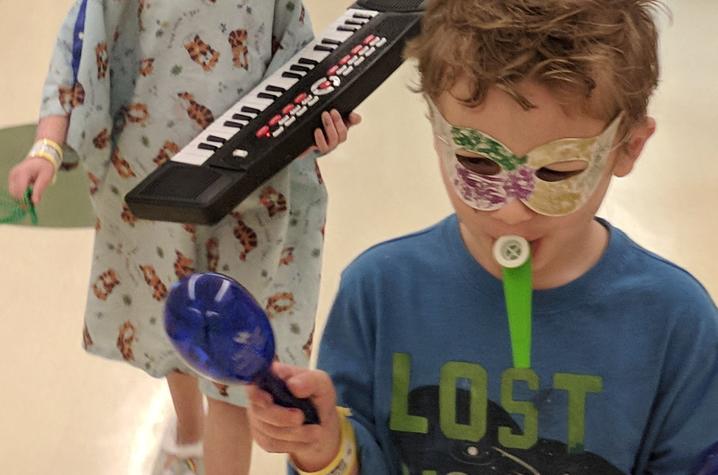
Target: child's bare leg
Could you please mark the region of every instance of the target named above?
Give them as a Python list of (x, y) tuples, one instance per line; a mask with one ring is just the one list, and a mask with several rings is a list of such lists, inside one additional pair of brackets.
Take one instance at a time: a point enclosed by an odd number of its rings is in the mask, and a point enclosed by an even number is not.
[(197, 378), (179, 373), (172, 373), (167, 376), (167, 380), (176, 414), (177, 418), (177, 443), (180, 445), (187, 445), (199, 442), (203, 438), (205, 414), (204, 416), (203, 395), (199, 390)]
[(204, 456), (206, 475), (248, 475), (251, 462), (252, 439), (249, 426), (246, 408), (237, 406), (224, 402), (208, 398), (208, 414), (205, 432), (204, 445)]

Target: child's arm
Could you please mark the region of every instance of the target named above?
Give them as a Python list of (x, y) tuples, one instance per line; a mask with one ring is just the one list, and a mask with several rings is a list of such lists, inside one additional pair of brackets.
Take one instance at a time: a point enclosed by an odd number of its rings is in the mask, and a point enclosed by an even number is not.
[[(41, 201), (43, 192), (51, 183), (56, 171), (52, 163), (43, 158), (28, 155), (23, 161), (11, 169), (8, 178), (8, 191), (16, 200), (21, 200), (28, 186), (33, 186), (32, 202), (36, 205)], [(60, 145), (64, 144), (69, 121), (67, 116), (52, 115), (40, 119), (37, 127), (36, 140), (49, 139)]]
[[(387, 446), (386, 437), (382, 438), (381, 427), (387, 421), (374, 421), (374, 376), (375, 372), (373, 351), (375, 336), (373, 332), (375, 312), (365, 307), (370, 305), (369, 298), (361, 298), (360, 286), (352, 276), (345, 274), (340, 289), (331, 311), (321, 339), (318, 367), (327, 373), (307, 370), (286, 371), (282, 365), (277, 367), (283, 376), (289, 375), (289, 387), (299, 397), (311, 397), (316, 405), (322, 422), (322, 426), (301, 426), (302, 418), (300, 413), (293, 414), (290, 427), (285, 427), (288, 420), (286, 410), (269, 403), (268, 395), (254, 389), (250, 390), (250, 421), (256, 434), (261, 431), (257, 440), (261, 447), (274, 452), (289, 453), (297, 464), (309, 463), (318, 465), (338, 453), (339, 447), (336, 406), (348, 408), (351, 412), (349, 419), (358, 450), (358, 474), (377, 474), (392, 473), (396, 471)], [(267, 422), (272, 426), (272, 437), (265, 438), (267, 434), (257, 423), (261, 413), (271, 409), (272, 415)], [(321, 454), (301, 445), (302, 440), (316, 441), (322, 448)], [(254, 401), (258, 394), (264, 400), (258, 400)], [(287, 442), (287, 437), (291, 437), (291, 446)]]
[[(61, 91), (71, 91), (74, 82), (72, 66), (72, 50), (74, 31), (78, 16), (81, 1), (77, 0), (73, 5), (63, 22), (59, 31), (46, 79), (43, 88), (40, 116), (36, 132), (36, 140), (48, 139), (60, 146), (65, 144), (69, 121), (69, 111), (65, 108), (70, 106), (72, 100), (67, 100), (63, 103)], [(42, 197), (43, 192), (52, 181), (56, 171), (52, 163), (46, 159), (29, 156), (10, 171), (8, 178), (9, 193), (17, 199), (21, 199), (28, 186), (33, 186), (32, 202), (37, 205)]]

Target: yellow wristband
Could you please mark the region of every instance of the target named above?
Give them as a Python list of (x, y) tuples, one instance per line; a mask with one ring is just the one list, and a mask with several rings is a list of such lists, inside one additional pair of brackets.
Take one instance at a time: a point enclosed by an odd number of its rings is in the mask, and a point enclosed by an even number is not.
[(52, 162), (56, 171), (61, 167), (63, 159), (63, 154), (62, 147), (53, 141), (46, 139), (40, 139), (34, 143), (28, 154), (29, 157), (40, 156)]
[(324, 469), (314, 472), (306, 472), (294, 467), (300, 475), (345, 475), (353, 473), (358, 464), (358, 460), (356, 440), (352, 424), (347, 418), (352, 412), (347, 408), (337, 407), (341, 426), (341, 438), (339, 451), (333, 460)]
[(63, 150), (62, 146), (55, 142), (49, 139), (44, 138), (38, 141), (45, 145), (52, 148), (53, 149), (57, 152), (60, 158), (61, 163), (63, 159)]

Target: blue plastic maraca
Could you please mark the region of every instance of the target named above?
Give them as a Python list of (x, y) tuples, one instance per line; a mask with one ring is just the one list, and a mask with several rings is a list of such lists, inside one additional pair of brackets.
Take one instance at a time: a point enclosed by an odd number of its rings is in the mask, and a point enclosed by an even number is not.
[(291, 394), (284, 382), (271, 372), (270, 367), (275, 355), (275, 345), (273, 331), (266, 314), (247, 289), (230, 277), (215, 273), (196, 273), (182, 279), (173, 285), (168, 296), (165, 308), (165, 329), (173, 345), (185, 362), (194, 370), (211, 380), (225, 384), (252, 383), (271, 394), (278, 405), (301, 409), (305, 416), (305, 424), (318, 424), (319, 420), (315, 407), (308, 399), (300, 399)]

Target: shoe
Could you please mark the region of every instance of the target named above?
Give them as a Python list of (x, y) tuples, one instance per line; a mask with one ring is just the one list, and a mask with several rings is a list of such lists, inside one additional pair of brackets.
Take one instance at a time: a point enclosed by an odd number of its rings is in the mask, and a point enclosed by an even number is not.
[(154, 475), (205, 475), (203, 457), (202, 441), (193, 444), (183, 445), (177, 444), (176, 427), (176, 420), (172, 419), (167, 426), (161, 442), (160, 449), (152, 473)]

